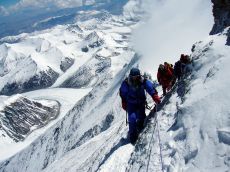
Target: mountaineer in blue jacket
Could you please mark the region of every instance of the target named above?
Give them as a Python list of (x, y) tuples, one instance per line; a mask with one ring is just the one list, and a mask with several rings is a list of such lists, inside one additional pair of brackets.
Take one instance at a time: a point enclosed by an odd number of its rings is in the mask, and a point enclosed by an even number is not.
[(132, 68), (128, 77), (122, 83), (120, 89), (120, 94), (122, 101), (122, 108), (128, 113), (129, 129), (129, 138), (131, 143), (133, 144), (136, 142), (139, 133), (143, 128), (144, 121), (146, 117), (145, 111), (146, 99), (146, 95), (145, 91), (150, 95), (158, 105), (161, 101), (153, 84), (151, 81), (142, 77), (138, 68)]

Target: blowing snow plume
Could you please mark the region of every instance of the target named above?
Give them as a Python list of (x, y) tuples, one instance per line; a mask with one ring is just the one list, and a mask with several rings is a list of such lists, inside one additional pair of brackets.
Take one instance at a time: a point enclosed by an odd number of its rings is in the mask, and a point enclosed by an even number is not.
[(137, 52), (142, 55), (141, 66), (146, 70), (156, 72), (159, 64), (167, 61), (173, 63), (178, 59), (181, 53), (185, 53), (190, 54), (190, 50), (193, 44), (207, 36), (213, 24), (212, 9), (212, 5), (210, 0), (163, 0), (154, 0), (150, 1), (148, 0), (145, 6), (147, 13), (149, 16), (147, 21), (142, 25), (135, 30), (133, 34), (133, 41), (134, 47)]

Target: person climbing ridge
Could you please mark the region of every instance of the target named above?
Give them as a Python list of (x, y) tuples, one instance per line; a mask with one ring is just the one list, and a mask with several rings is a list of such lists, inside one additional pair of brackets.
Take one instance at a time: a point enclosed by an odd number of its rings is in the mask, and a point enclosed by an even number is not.
[(164, 62), (164, 65), (165, 67), (171, 69), (169, 70), (173, 70), (173, 65), (167, 62)]
[(173, 75), (170, 85), (170, 89), (173, 87), (176, 81), (176, 76), (174, 74), (174, 70), (173, 65), (167, 62), (164, 62), (164, 65), (165, 69), (170, 71)]
[(139, 134), (143, 128), (144, 126), (144, 121), (146, 117), (145, 110), (146, 96), (145, 91), (150, 95), (157, 105), (158, 104), (162, 101), (161, 100), (153, 84), (151, 81), (141, 76), (140, 70), (137, 68), (132, 68), (130, 71), (128, 78), (127, 78), (123, 81), (119, 90), (120, 90), (120, 95), (122, 102), (122, 108), (128, 113), (129, 133), (129, 138), (131, 143), (133, 144), (135, 143), (137, 139)]
[(181, 54), (180, 60), (175, 63), (174, 68), (174, 73), (177, 79), (180, 80), (183, 75), (187, 72), (186, 70), (186, 66), (191, 63), (191, 60), (189, 56), (187, 55)]
[(170, 90), (175, 82), (175, 78), (172, 67), (167, 63), (164, 65), (160, 64), (158, 68), (157, 77), (157, 79), (160, 85), (162, 85), (163, 95), (164, 96), (165, 96), (167, 91)]

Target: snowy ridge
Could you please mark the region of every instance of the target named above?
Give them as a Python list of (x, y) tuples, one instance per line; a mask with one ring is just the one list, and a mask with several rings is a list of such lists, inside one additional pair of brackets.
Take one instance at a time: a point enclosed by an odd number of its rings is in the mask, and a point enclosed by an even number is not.
[[(121, 35), (124, 35), (131, 32), (130, 28), (125, 26), (126, 21), (121, 18), (111, 15), (106, 12), (96, 12), (98, 18), (91, 19), (91, 16), (95, 16), (95, 12), (93, 11), (87, 13), (87, 18), (81, 19), (76, 23), (67, 25), (57, 26), (53, 28), (28, 34), (22, 34), (18, 36), (7, 37), (1, 39), (2, 44), (0, 44), (1, 53), (0, 58), (0, 67), (1, 65), (0, 78), (1, 83), (0, 86), (1, 94), (9, 95), (49, 87), (53, 85), (58, 86), (63, 82), (63, 79), (67, 79), (70, 75), (67, 70), (73, 66), (76, 70), (88, 60), (94, 57), (103, 56), (103, 58), (108, 56), (108, 57), (116, 56), (125, 51), (121, 48), (127, 48), (127, 39), (120, 39), (119, 42), (115, 39)], [(108, 50), (108, 55), (104, 53), (100, 53), (100, 50)], [(77, 72), (72, 69), (72, 73)], [(56, 81), (60, 84), (55, 83)]]
[[(70, 1), (55, 1), (49, 2), (39, 1), (31, 2), (33, 1), (25, 2), (20, 2), (21, 6), (16, 4), (18, 11), (13, 10), (11, 15), (9, 16), (0, 15), (0, 19), (1, 23), (0, 28), (0, 38), (11, 35), (17, 35), (21, 33), (31, 33), (35, 31), (38, 31), (51, 28), (59, 25), (63, 25), (75, 22), (75, 19), (79, 17), (79, 14), (81, 18), (87, 18), (86, 14), (80, 15), (84, 12), (99, 11), (109, 11), (109, 13), (116, 15), (120, 15), (123, 11), (123, 6), (130, 0), (72, 0)], [(49, 6), (49, 10), (45, 7), (48, 5)], [(28, 8), (28, 5), (32, 7), (33, 8)], [(94, 16), (95, 19), (98, 16)], [(17, 20), (14, 20), (16, 16)], [(23, 3), (25, 6), (22, 5)]]
[[(117, 93), (121, 80), (134, 63), (138, 60), (138, 56), (134, 54), (128, 43), (132, 25), (136, 23), (131, 21), (126, 26), (126, 21), (123, 17), (119, 16), (106, 15), (107, 17), (100, 19), (90, 21), (84, 20), (72, 25), (60, 26), (47, 30), (26, 35), (23, 39), (18, 42), (12, 42), (6, 46), (20, 47), (20, 50), (28, 48), (29, 51), (25, 51), (30, 59), (35, 58), (29, 55), (31, 51), (44, 61), (33, 59), (38, 63), (37, 67), (45, 69), (49, 63), (48, 68), (55, 70), (59, 75), (51, 88), (47, 89), (37, 89), (34, 91), (22, 93), (31, 98), (42, 99), (47, 98), (47, 99), (59, 101), (61, 105), (60, 112), (60, 117), (44, 127), (31, 133), (25, 141), (16, 145), (7, 140), (0, 146), (12, 148), (12, 151), (3, 151), (0, 157), (3, 161), (0, 166), (0, 170), (11, 171), (39, 171), (45, 169), (55, 161), (59, 160), (72, 150), (76, 150), (80, 147), (85, 147), (85, 143), (101, 133), (109, 129), (120, 133), (121, 127), (112, 127), (116, 130), (110, 128), (115, 122), (115, 126), (124, 125), (123, 117), (124, 113), (120, 113), (120, 102)], [(105, 150), (105, 154), (109, 154), (110, 150), (120, 139), (120, 135), (113, 135), (117, 140), (109, 140), (103, 144), (109, 144), (112, 145)], [(65, 71), (60, 71), (63, 58), (68, 59), (65, 65), (74, 60), (73, 64), (68, 67)], [(23, 156), (29, 161), (21, 164), (19, 162)], [(97, 156), (94, 157), (97, 162), (103, 161), (105, 155), (101, 155), (100, 161), (96, 160)], [(84, 162), (79, 162), (79, 166), (89, 161)], [(87, 52), (81, 48), (87, 47)], [(47, 62), (46, 56), (51, 56)], [(106, 103), (107, 98), (112, 99)], [(112, 103), (114, 107), (108, 108)], [(38, 163), (34, 166), (35, 159)], [(94, 168), (99, 168), (95, 163)], [(53, 88), (55, 87), (66, 87), (64, 88)], [(65, 57), (60, 55), (65, 53)], [(10, 161), (10, 163), (4, 163)]]
[[(20, 153), (9, 159), (7, 164), (1, 162), (0, 170), (12, 171), (40, 171), (48, 166), (53, 162), (58, 160), (69, 152), (79, 148), (85, 144), (94, 137), (100, 134), (101, 132), (114, 130), (114, 137), (118, 139), (105, 140), (101, 139), (97, 140), (99, 145), (102, 144), (106, 146), (109, 144), (112, 145), (105, 150), (103, 146), (104, 153), (109, 152), (113, 145), (119, 142), (120, 136), (121, 128), (119, 127), (111, 127), (109, 126), (124, 125), (124, 118), (125, 114), (121, 113), (119, 96), (117, 94), (121, 77), (124, 77), (125, 73), (129, 70), (131, 66), (137, 59), (134, 59), (130, 66), (127, 66), (112, 82), (111, 74), (105, 74), (105, 76), (100, 78), (100, 82), (90, 93), (77, 103), (75, 107), (65, 116), (63, 120), (59, 122), (48, 131), (44, 135), (40, 137), (31, 145)], [(103, 161), (104, 154), (99, 154), (100, 152), (97, 155), (92, 157), (85, 162), (83, 160), (79, 162), (76, 168), (80, 168), (82, 165), (86, 168), (90, 168), (97, 169), (100, 160), (96, 160), (100, 157), (101, 161)], [(28, 158), (27, 161), (20, 164), (18, 161), (21, 157)], [(82, 164), (90, 162), (96, 162), (91, 166), (86, 166)], [(90, 145), (90, 150), (86, 149), (92, 153), (95, 151)], [(36, 159), (36, 165), (32, 163)], [(57, 168), (53, 168), (54, 172)], [(72, 166), (69, 163), (69, 168)], [(59, 163), (63, 162), (61, 159)], [(110, 106), (112, 103), (114, 106)]]
[[(7, 66), (0, 73), (7, 82), (2, 82), (2, 87), (8, 83), (19, 81), (25, 83), (31, 77), (29, 71), (34, 68), (34, 73), (50, 70), (56, 75), (47, 74), (54, 80), (48, 81), (50, 88), (41, 89), (37, 87), (30, 92), (22, 93), (30, 99), (46, 99), (60, 102), (60, 115), (54, 120), (42, 128), (34, 131), (22, 142), (15, 144), (12, 139), (1, 138), (5, 133), (0, 129), (0, 138), (1, 154), (0, 171), (18, 172), (43, 171), (51, 172), (68, 171), (95, 171), (106, 172), (110, 171), (129, 172), (162, 171), (175, 172), (224, 171), (228, 172), (230, 168), (230, 134), (229, 101), (230, 95), (227, 90), (229, 86), (228, 72), (230, 63), (230, 48), (225, 45), (227, 29), (221, 34), (209, 37), (202, 42), (197, 43), (193, 46), (192, 63), (193, 70), (191, 74), (179, 81), (163, 106), (157, 113), (158, 124), (154, 118), (150, 118), (149, 122), (139, 138), (135, 146), (129, 144), (127, 137), (128, 128), (125, 124), (125, 112), (121, 109), (120, 98), (118, 93), (121, 82), (132, 67), (138, 64), (139, 57), (130, 46), (129, 42), (131, 31), (142, 14), (136, 7), (141, 2), (138, 0), (132, 0), (125, 8), (124, 16), (115, 16), (105, 12), (94, 11), (80, 12), (87, 15), (78, 15), (78, 22), (68, 25), (60, 25), (50, 29), (22, 35), (15, 37), (4, 38), (5, 42), (0, 45), (1, 50), (0, 65)], [(7, 101), (11, 104), (16, 100), (5, 96), (1, 96), (0, 103)], [(29, 70), (22, 75), (16, 75), (19, 71), (12, 73), (13, 69), (24, 69)], [(47, 22), (52, 21), (51, 17)]]
[[(178, 83), (177, 90), (171, 98), (169, 103), (158, 114), (158, 120), (161, 143), (159, 146), (159, 140), (156, 127), (154, 134), (154, 118), (148, 125), (139, 140), (129, 162), (129, 166), (126, 171), (162, 171), (162, 164), (165, 171), (220, 171), (229, 171), (230, 167), (229, 158), (230, 149), (229, 116), (229, 95), (222, 91), (226, 90), (229, 84), (229, 80), (226, 80), (228, 67), (230, 61), (228, 56), (230, 49), (225, 45), (226, 39), (225, 34), (217, 36), (211, 36), (205, 41), (196, 44), (192, 54), (194, 70), (191, 76)], [(163, 165), (161, 162), (160, 145), (162, 147)], [(221, 103), (217, 102), (221, 99)]]

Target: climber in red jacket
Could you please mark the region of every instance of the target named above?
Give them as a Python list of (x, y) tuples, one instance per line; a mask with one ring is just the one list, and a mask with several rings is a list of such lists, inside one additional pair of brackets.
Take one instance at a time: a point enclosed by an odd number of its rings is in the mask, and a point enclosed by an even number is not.
[(169, 66), (160, 64), (158, 69), (157, 78), (160, 85), (162, 85), (163, 93), (164, 97), (166, 94), (166, 90), (170, 90), (171, 88), (175, 82), (175, 77), (173, 73), (173, 69), (172, 71), (170, 66), (169, 68)]

